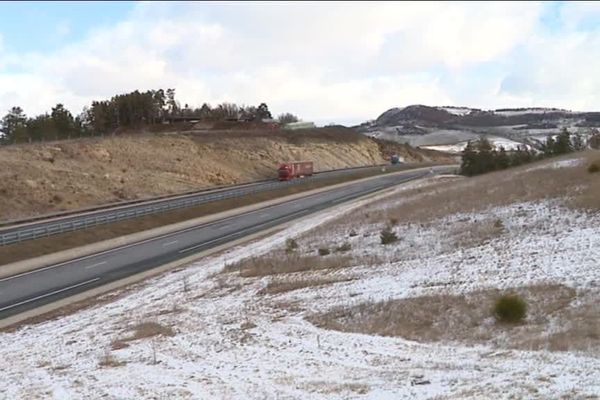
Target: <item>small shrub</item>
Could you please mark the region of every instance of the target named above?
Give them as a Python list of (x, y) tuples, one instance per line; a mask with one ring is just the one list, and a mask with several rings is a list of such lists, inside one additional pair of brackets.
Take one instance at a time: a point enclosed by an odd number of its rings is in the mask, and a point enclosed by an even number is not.
[(494, 223), (494, 227), (499, 229), (504, 228), (504, 225), (502, 220), (500, 219), (496, 219), (496, 221)]
[(399, 220), (395, 218), (391, 218), (390, 221), (390, 225), (393, 226), (397, 225), (398, 221)]
[(494, 313), (497, 320), (506, 323), (516, 323), (522, 321), (525, 317), (527, 309), (526, 302), (522, 298), (517, 295), (505, 295), (497, 299), (494, 308)]
[(588, 168), (588, 172), (591, 173), (599, 172), (600, 170), (600, 165), (599, 167), (598, 163), (591, 163)]
[(318, 250), (318, 254), (321, 256), (325, 256), (330, 254), (330, 250), (327, 248), (319, 248)]
[(297, 242), (293, 239), (287, 239), (286, 242), (286, 253), (290, 253), (294, 251), (298, 248), (298, 246)]
[(354, 237), (358, 235), (355, 230), (351, 230), (349, 234), (349, 237)]
[(397, 235), (393, 232), (389, 226), (385, 228), (380, 232), (380, 234), (381, 244), (385, 245), (396, 242), (398, 239)]
[(347, 242), (346, 242), (340, 246), (339, 245), (336, 249), (337, 252), (346, 252), (351, 250), (351, 244)]

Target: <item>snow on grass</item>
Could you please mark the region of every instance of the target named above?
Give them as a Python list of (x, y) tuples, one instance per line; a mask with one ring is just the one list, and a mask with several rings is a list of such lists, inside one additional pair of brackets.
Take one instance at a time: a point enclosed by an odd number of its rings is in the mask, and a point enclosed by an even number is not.
[(547, 168), (551, 169), (570, 168), (581, 166), (585, 163), (585, 159), (581, 158), (576, 158), (574, 159), (570, 159), (555, 161), (551, 163), (547, 163), (526, 169), (524, 172), (528, 172), (543, 169), (547, 169)]
[(444, 110), (449, 113), (454, 115), (463, 116), (469, 114), (470, 112), (474, 110), (467, 107), (437, 107), (438, 109), (443, 110)]
[(530, 114), (537, 114), (558, 113), (556, 112), (565, 113), (572, 113), (571, 111), (560, 109), (538, 108), (527, 108), (525, 109), (503, 110), (502, 111), (496, 110), (493, 111), (494, 114), (506, 116), (512, 116)]
[[(525, 203), (491, 209), (486, 212), (449, 215), (432, 225), (411, 224), (394, 227), (401, 240), (393, 246), (380, 246), (378, 234), (385, 221), (368, 225), (352, 226), (352, 211), (364, 201), (306, 219), (277, 234), (203, 260), (183, 270), (154, 279), (110, 304), (102, 305), (54, 320), (0, 334), (0, 378), (3, 383), (2, 399), (53, 399), (226, 398), (371, 399), (428, 398), (580, 398), (600, 394), (600, 358), (588, 353), (504, 350), (481, 345), (468, 347), (439, 343), (424, 344), (397, 338), (323, 330), (307, 322), (305, 315), (357, 303), (437, 293), (463, 293), (486, 287), (504, 288), (543, 282), (562, 283), (572, 287), (598, 290), (600, 249), (600, 217), (567, 210), (557, 202)], [(352, 265), (337, 270), (294, 274), (304, 276), (327, 273), (328, 277), (351, 277), (355, 280), (270, 295), (257, 294), (272, 278), (243, 278), (234, 273), (218, 274), (225, 264), (281, 248), (288, 237), (299, 237), (300, 252), (311, 253), (319, 246), (348, 241), (352, 244), (351, 256), (372, 255), (378, 260), (376, 265)], [(110, 344), (131, 334), (131, 328), (141, 321), (154, 321), (172, 328), (176, 335), (127, 342), (130, 346), (113, 351)], [(500, 219), (503, 229), (500, 234), (474, 246), (457, 246), (457, 241), (468, 227)], [(337, 217), (341, 226), (317, 235), (310, 230)], [(121, 366), (99, 367), (100, 361), (108, 351)], [(382, 207), (391, 207), (402, 199), (402, 189), (392, 193)], [(351, 227), (359, 234), (353, 237), (343, 237), (346, 228)], [(185, 276), (188, 292), (182, 289)]]
[[(490, 144), (497, 148), (504, 147), (504, 149), (508, 151), (517, 150), (518, 147), (525, 148), (531, 148), (530, 146), (520, 142), (513, 141), (509, 139), (496, 137), (488, 137)], [(427, 149), (440, 151), (457, 154), (462, 152), (467, 145), (468, 141), (464, 141), (459, 143), (446, 145), (436, 145), (420, 146)]]

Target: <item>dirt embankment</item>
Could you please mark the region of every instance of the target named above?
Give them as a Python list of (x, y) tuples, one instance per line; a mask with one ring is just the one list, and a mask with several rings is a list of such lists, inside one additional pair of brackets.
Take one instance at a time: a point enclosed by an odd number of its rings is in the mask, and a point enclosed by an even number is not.
[[(228, 130), (212, 131), (187, 130), (183, 132), (166, 132), (84, 139), (41, 144), (7, 146), (0, 149), (0, 220), (13, 219), (62, 210), (73, 209), (124, 200), (174, 193), (217, 185), (232, 184), (275, 177), (277, 162), (292, 160), (313, 160), (317, 171), (354, 166), (369, 165), (387, 162), (380, 146), (372, 140), (346, 128), (322, 128), (291, 132), (262, 130), (242, 131)], [(431, 153), (417, 152), (413, 149), (402, 154), (407, 162), (426, 162), (445, 158)]]

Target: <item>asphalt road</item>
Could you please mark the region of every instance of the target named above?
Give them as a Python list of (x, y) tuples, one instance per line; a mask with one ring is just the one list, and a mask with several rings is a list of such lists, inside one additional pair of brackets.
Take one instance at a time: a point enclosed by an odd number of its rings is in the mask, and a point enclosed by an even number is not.
[[(74, 211), (68, 212), (63, 215), (56, 215), (48, 217), (41, 216), (19, 222), (10, 223), (5, 226), (0, 226), (0, 245), (6, 245), (33, 239), (87, 228), (92, 226), (105, 224), (146, 215), (161, 213), (174, 209), (183, 208), (211, 201), (219, 201), (226, 198), (239, 197), (249, 194), (258, 192), (278, 189), (287, 186), (299, 184), (306, 182), (305, 180), (297, 180), (280, 182), (274, 179), (265, 181), (256, 182), (212, 189), (207, 189), (190, 193), (112, 205), (105, 206), (98, 209)], [(318, 179), (346, 175), (350, 173), (361, 171), (367, 171), (381, 168), (381, 165), (371, 167), (362, 167), (318, 172), (312, 179)], [(406, 168), (406, 165), (393, 166), (389, 165), (388, 170)]]
[[(323, 192), (217, 221), (77, 259), (6, 278), (0, 280), (0, 319), (8, 317), (138, 273), (145, 271), (208, 249), (301, 217), (392, 186), (427, 175), (430, 172), (416, 171), (407, 171), (402, 174), (385, 175), (376, 178)], [(441, 167), (433, 167), (437, 171), (446, 171)]]

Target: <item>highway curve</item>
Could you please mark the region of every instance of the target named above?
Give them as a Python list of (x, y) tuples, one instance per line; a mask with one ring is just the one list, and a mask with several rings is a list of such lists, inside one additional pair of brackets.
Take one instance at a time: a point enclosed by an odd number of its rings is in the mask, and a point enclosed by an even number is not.
[[(420, 170), (381, 176), (260, 209), (147, 240), (25, 273), (0, 279), (0, 320), (111, 282), (145, 271), (214, 247), (348, 201), (430, 174), (428, 170)], [(433, 167), (436, 172), (448, 172), (448, 167)]]

